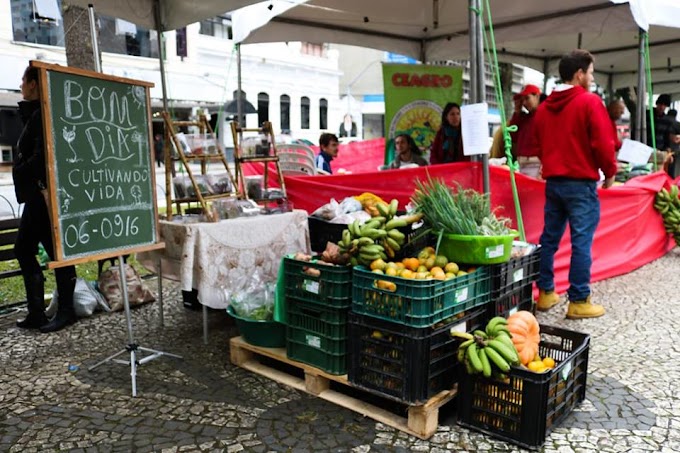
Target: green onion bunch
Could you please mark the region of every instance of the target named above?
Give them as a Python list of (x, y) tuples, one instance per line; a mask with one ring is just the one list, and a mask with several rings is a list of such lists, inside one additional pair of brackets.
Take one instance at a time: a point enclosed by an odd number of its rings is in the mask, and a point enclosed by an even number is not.
[(428, 177), (427, 181), (416, 180), (416, 189), (411, 199), (417, 210), (422, 213), (429, 224), (436, 230), (451, 234), (492, 236), (497, 235), (506, 235), (511, 232), (508, 226), (510, 222), (507, 218), (499, 219), (490, 208), (490, 200), (488, 194), (483, 194), (471, 189), (463, 189), (458, 183), (454, 191), (440, 179)]

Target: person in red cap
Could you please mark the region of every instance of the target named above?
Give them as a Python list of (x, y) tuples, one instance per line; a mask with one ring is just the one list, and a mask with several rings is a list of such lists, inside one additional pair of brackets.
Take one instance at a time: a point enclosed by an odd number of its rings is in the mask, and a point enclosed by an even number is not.
[(567, 318), (574, 319), (598, 317), (605, 313), (604, 306), (591, 303), (590, 286), (593, 236), (600, 219), (600, 205), (597, 190), (600, 169), (605, 177), (602, 188), (606, 189), (613, 185), (617, 169), (615, 154), (615, 141), (610, 118), (600, 97), (588, 90), (593, 80), (593, 57), (587, 50), (578, 49), (562, 57), (559, 64), (559, 74), (563, 81), (539, 107), (533, 121), (533, 142), (542, 164), (542, 176), (546, 180), (545, 191), (544, 226), (540, 240), (541, 250), (538, 281), (539, 295), (537, 308), (544, 311), (549, 309), (560, 301), (554, 286), (554, 257), (566, 228), (569, 223), (571, 238), (571, 255), (569, 278)]
[(518, 126), (513, 145), (513, 154), (520, 166), (520, 172), (535, 177), (540, 177), (540, 161), (534, 153), (534, 148), (531, 144), (531, 140), (534, 114), (540, 103), (541, 90), (535, 85), (529, 84), (524, 87), (522, 91), (516, 95), (517, 99), (513, 98), (516, 102), (520, 100), (527, 113), (520, 112), (516, 112), (513, 116), (509, 124)]

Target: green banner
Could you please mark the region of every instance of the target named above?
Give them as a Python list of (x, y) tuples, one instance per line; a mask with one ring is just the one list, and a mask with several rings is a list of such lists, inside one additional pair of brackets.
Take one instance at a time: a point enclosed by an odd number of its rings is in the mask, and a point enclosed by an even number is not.
[(429, 149), (440, 126), (443, 107), (450, 102), (461, 103), (463, 90), (463, 69), (458, 67), (402, 64), (383, 64), (383, 72), (385, 107), (385, 121), (386, 141), (385, 164), (391, 163), (394, 155), (394, 136), (404, 133), (411, 135), (419, 147), (424, 151)]

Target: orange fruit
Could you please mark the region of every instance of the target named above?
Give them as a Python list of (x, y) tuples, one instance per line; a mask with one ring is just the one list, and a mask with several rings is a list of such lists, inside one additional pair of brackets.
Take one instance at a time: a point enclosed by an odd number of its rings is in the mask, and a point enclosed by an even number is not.
[(554, 359), (550, 357), (545, 357), (542, 362), (546, 368), (547, 368), (551, 369), (555, 367), (556, 363)]
[(531, 361), (527, 366), (529, 370), (537, 373), (541, 373), (545, 371), (546, 369), (545, 365), (542, 362), (538, 361)]
[(396, 268), (390, 267), (388, 268), (386, 268), (384, 272), (386, 275), (393, 276), (397, 276), (398, 274), (398, 272)]
[(413, 279), (415, 275), (414, 272), (409, 269), (403, 269), (400, 273), (399, 275), (400, 277), (409, 279)]
[(417, 258), (407, 258), (403, 260), (403, 262), (406, 268), (412, 271), (416, 271), (418, 267), (420, 264)]

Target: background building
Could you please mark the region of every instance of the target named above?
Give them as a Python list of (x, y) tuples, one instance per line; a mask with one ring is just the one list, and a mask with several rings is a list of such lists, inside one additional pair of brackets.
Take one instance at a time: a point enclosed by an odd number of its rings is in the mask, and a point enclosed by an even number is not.
[[(255, 127), (263, 121), (271, 121), (277, 134), (285, 132), (296, 138), (306, 139), (316, 143), (321, 132), (340, 122), (344, 111), (339, 104), (339, 82), (338, 53), (324, 44), (298, 43), (251, 44), (242, 48), (242, 88), (246, 98), (257, 110), (257, 114), (246, 115), (246, 127)], [(231, 20), (225, 15), (189, 25), (185, 28), (164, 33), (163, 43), (169, 107), (176, 119), (187, 119), (201, 110), (210, 114), (212, 124), (216, 126), (218, 117), (222, 118), (223, 141), (229, 147), (232, 143), (228, 122), (232, 118), (222, 110), (225, 103), (234, 99), (237, 88), (237, 54), (231, 36)], [(20, 129), (15, 104), (20, 100), (19, 87), (23, 72), (30, 59), (65, 65), (64, 30), (61, 18), (61, 0), (0, 0), (0, 92), (0, 160), (11, 163), (10, 147), (16, 143), (15, 131)], [(155, 86), (151, 91), (155, 133), (163, 129), (159, 114), (162, 109), (162, 95), (156, 31), (143, 29), (121, 19), (98, 16), (103, 73), (153, 82)], [(86, 13), (81, 20), (89, 20)]]

